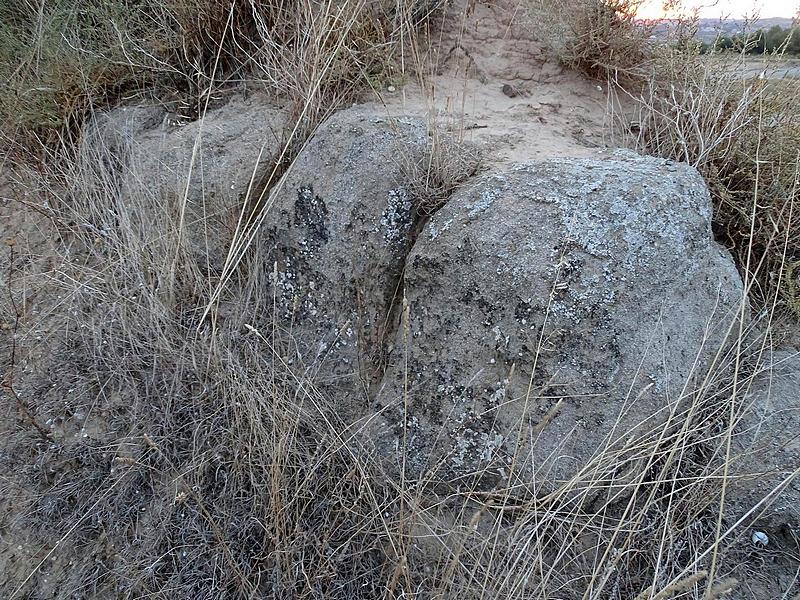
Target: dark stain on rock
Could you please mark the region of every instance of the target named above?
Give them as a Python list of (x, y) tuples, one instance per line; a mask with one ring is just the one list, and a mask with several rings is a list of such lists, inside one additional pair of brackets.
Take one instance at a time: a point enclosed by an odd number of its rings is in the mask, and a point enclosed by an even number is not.
[(323, 199), (314, 193), (312, 186), (305, 186), (298, 189), (298, 197), (295, 202), (294, 219), (294, 224), (307, 229), (307, 237), (304, 242), (306, 252), (313, 252), (329, 241), (329, 233), (327, 227), (328, 210)]
[(523, 324), (527, 324), (532, 318), (534, 310), (530, 302), (524, 301), (519, 301), (515, 308), (515, 319), (519, 322)]

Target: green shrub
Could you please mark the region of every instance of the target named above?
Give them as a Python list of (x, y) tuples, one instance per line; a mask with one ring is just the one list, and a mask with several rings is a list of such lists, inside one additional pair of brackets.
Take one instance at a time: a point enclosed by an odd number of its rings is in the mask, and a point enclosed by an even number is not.
[[(157, 38), (165, 33), (147, 25), (150, 16), (144, 3), (104, 2), (100, 0), (76, 4), (67, 0), (55, 0), (38, 8), (26, 3), (6, 4), (0, 11), (0, 74), (7, 83), (0, 95), (0, 117), (4, 130), (15, 138), (21, 136), (46, 142), (66, 133), (75, 125), (75, 119), (94, 103), (106, 101), (151, 82), (158, 71)], [(138, 47), (127, 46), (127, 40), (138, 40)]]

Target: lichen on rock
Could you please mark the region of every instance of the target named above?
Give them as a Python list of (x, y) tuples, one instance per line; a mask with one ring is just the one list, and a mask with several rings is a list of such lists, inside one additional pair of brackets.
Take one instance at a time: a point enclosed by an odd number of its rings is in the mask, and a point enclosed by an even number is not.
[(444, 480), (479, 477), (485, 485), (511, 484), (509, 477), (552, 483), (569, 478), (611, 439), (656, 427), (678, 399), (686, 382), (725, 344), (727, 323), (736, 316), (743, 296), (741, 280), (728, 253), (711, 239), (709, 194), (699, 174), (688, 166), (621, 152), (600, 160), (552, 160), (515, 166), (506, 173), (490, 175), (456, 193), (425, 227), (405, 263), (404, 290), (408, 305), (407, 320), (398, 330), (394, 355), (376, 397), (378, 431), (371, 433), (384, 457), (400, 465), (395, 436), (411, 418), (416, 423), (413, 444), (400, 450), (407, 474)]

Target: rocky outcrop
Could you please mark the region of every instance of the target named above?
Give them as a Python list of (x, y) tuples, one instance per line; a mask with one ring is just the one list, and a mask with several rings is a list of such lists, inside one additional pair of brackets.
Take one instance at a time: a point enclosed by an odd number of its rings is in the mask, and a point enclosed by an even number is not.
[(337, 113), (320, 126), (274, 189), (264, 191), (261, 182), (281, 148), (286, 121), (284, 113), (257, 99), (236, 97), (221, 108), (209, 111), (204, 119), (179, 126), (170, 123), (165, 110), (142, 106), (121, 108), (100, 116), (84, 145), (106, 145), (109, 155), (119, 156), (122, 186), (177, 214), (183, 208), (188, 245), (195, 245), (213, 275), (220, 274), (241, 209), (260, 202), (263, 219), (255, 248), (262, 270), (262, 292), (275, 297), (275, 316), (290, 363), (311, 375), (316, 386), (340, 408), (341, 417), (356, 418), (364, 413), (370, 388), (382, 371), (385, 341), (392, 338), (401, 274), (420, 220), (408, 180), (409, 166), (420, 165), (430, 142), (424, 120), (388, 118), (384, 113), (354, 108)]
[(567, 479), (608, 443), (656, 427), (675, 406), (692, 374), (708, 362), (725, 341), (726, 327), (742, 302), (742, 284), (729, 254), (712, 240), (710, 196), (699, 174), (688, 166), (621, 152), (605, 160), (553, 160), (521, 166), (483, 179), (456, 194), (426, 225), (407, 260), (404, 279), (405, 316), (395, 338), (390, 364), (376, 397), (373, 435), (382, 454), (402, 465), (407, 474), (449, 480), (481, 473), (481, 480), (507, 483), (513, 472), (524, 481)]
[[(725, 341), (726, 327), (742, 302), (742, 284), (729, 255), (713, 241), (710, 229), (711, 207), (708, 192), (698, 173), (687, 166), (625, 152), (590, 160), (547, 160), (482, 178), (458, 191), (425, 225), (416, 209), (407, 164), (419, 164), (430, 146), (425, 123), (355, 107), (335, 114), (317, 130), (263, 206), (263, 221), (255, 245), (263, 290), (274, 299), (274, 320), (286, 359), (313, 381), (346, 421), (363, 418), (365, 435), (389, 464), (403, 465), (407, 474), (452, 480), (480, 471), (482, 481), (501, 483), (519, 476), (523, 481), (566, 480), (605, 447), (663, 423), (695, 372), (701, 372)], [(187, 211), (241, 209), (260, 151), (264, 161), (278, 153), (284, 114), (241, 98), (206, 116), (206, 120), (177, 128), (160, 125), (151, 113), (141, 112), (143, 125), (116, 127), (117, 139), (127, 139), (137, 171), (126, 172), (127, 185), (140, 184), (146, 171), (154, 197), (186, 198)], [(220, 246), (206, 255), (223, 260), (228, 241), (222, 224), (199, 241)]]

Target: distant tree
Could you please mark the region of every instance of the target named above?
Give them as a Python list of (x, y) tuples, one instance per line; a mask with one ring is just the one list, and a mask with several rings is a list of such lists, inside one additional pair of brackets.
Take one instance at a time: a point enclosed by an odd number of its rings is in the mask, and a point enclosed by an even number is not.
[(735, 45), (733, 37), (723, 35), (719, 37), (715, 43), (715, 48), (719, 50), (732, 50)]
[(745, 50), (747, 54), (756, 55), (763, 55), (765, 51), (765, 32), (761, 29), (746, 37), (744, 44)]
[(787, 45), (786, 53), (800, 56), (800, 27), (794, 27), (791, 32), (791, 36)]
[(800, 56), (800, 26), (784, 28), (777, 25), (766, 31), (760, 30), (744, 35), (737, 35), (731, 36), (721, 35), (711, 44), (704, 43), (701, 47), (701, 52), (706, 53), (712, 50), (719, 51), (731, 50), (739, 52), (743, 51), (750, 55), (762, 55), (766, 53), (784, 52), (788, 55)]
[(774, 52), (777, 50), (781, 50), (786, 44), (792, 33), (792, 29), (785, 29), (777, 25), (768, 30), (765, 35), (765, 52)]

